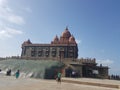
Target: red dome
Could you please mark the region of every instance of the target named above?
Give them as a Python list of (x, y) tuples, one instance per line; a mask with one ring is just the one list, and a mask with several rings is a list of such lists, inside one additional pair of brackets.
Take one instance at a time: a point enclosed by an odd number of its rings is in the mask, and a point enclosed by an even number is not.
[(62, 37), (68, 38), (72, 35), (71, 34), (68, 30), (68, 29), (67, 27), (63, 33), (62, 32)]
[(54, 42), (59, 41), (59, 39), (57, 35), (56, 36), (54, 39)]
[(59, 39), (57, 35), (56, 36), (53, 41), (54, 44), (58, 44), (59, 43)]
[(76, 43), (75, 39), (73, 35), (71, 35), (71, 37), (69, 39), (69, 43), (71, 43), (75, 44)]

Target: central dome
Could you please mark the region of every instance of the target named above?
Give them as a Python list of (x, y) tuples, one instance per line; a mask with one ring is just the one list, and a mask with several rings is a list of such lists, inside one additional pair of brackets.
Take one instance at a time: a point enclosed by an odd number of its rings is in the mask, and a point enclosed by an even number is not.
[(67, 26), (65, 30), (62, 34), (62, 37), (69, 38), (71, 35), (70, 31), (69, 33)]

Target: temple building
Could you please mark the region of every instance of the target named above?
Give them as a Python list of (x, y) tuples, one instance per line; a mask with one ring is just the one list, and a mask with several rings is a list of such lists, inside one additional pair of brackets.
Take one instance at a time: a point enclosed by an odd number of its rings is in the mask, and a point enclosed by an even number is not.
[[(42, 60), (57, 60), (62, 62), (66, 64), (66, 67), (64, 69), (64, 76), (69, 77), (75, 76), (78, 77), (83, 77), (104, 78), (108, 78), (108, 69), (110, 69), (106, 66), (102, 66), (102, 64), (99, 66), (97, 65), (96, 60), (95, 58), (91, 59), (92, 58), (82, 58), (78, 59), (78, 47), (75, 38), (70, 32), (67, 27), (66, 28), (62, 33), (60, 37), (59, 37), (56, 35), (53, 40), (52, 40), (50, 44), (35, 44), (30, 41), (31, 40), (24, 41), (22, 45), (22, 49), (21, 58), (25, 59)], [(73, 71), (75, 72), (75, 75), (72, 75)]]
[(22, 55), (21, 53), (22, 58), (35, 59), (58, 59), (62, 58), (60, 59), (69, 58), (76, 59), (78, 56), (78, 49), (77, 44), (73, 35), (72, 36), (68, 29), (67, 27), (65, 30), (60, 37), (60, 38), (56, 35), (54, 39), (53, 40), (52, 42), (51, 40), (51, 44), (34, 44), (29, 40), (25, 41), (22, 45)]

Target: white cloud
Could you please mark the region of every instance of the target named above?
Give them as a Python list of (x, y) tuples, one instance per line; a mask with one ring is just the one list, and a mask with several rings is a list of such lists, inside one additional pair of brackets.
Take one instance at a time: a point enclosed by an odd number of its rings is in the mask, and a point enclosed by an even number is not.
[(0, 0), (0, 6), (2, 6), (3, 4), (3, 6), (8, 2), (5, 0)]
[(21, 16), (14, 15), (10, 15), (8, 18), (8, 22), (9, 21), (13, 23), (17, 24), (21, 25), (19, 24), (24, 24), (25, 23), (24, 20)]
[[(11, 8), (8, 4), (8, 0), (0, 0), (0, 39), (4, 39), (14, 37), (15, 35), (19, 35), (23, 33), (23, 32), (19, 30), (14, 28), (14, 24), (15, 25), (17, 25), (15, 27), (18, 27), (18, 25), (21, 25), (25, 24), (24, 18), (21, 16), (16, 14), (16, 11), (15, 13), (14, 9)], [(12, 28), (9, 27), (13, 26), (12, 27)]]
[(22, 16), (15, 14), (13, 9), (11, 9), (8, 5), (7, 0), (0, 0), (0, 20), (4, 20), (10, 23), (13, 23), (19, 25), (25, 24), (25, 22)]
[(109, 59), (105, 59), (107, 60), (97, 60), (98, 65), (99, 64), (102, 64), (108, 66), (114, 63), (114, 61)]
[(81, 44), (82, 41), (77, 39), (76, 38), (76, 43), (79, 44)]
[(0, 31), (0, 39), (4, 39), (14, 37), (12, 36), (18, 35), (24, 33), (22, 31), (11, 28), (8, 27)]

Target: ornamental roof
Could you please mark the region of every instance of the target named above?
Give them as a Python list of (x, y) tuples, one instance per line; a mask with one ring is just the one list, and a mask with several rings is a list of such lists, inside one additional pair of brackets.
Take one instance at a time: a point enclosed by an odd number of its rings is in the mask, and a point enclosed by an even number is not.
[(61, 37), (68, 38), (72, 35), (71, 34), (68, 29), (67, 26), (64, 32), (63, 32)]

